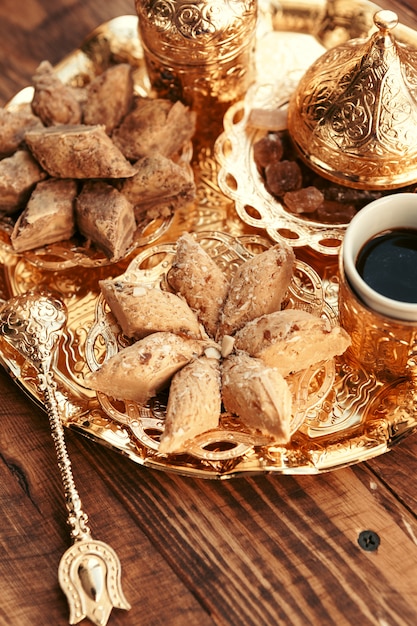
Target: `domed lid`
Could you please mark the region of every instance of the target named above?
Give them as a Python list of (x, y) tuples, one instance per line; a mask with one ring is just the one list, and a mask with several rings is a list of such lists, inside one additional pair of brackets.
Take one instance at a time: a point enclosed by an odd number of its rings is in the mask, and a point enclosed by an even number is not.
[(326, 178), (344, 185), (360, 189), (393, 189), (417, 182), (417, 49), (395, 41), (392, 32), (398, 22), (398, 16), (391, 11), (382, 10), (375, 13), (374, 20), (377, 30), (367, 39), (353, 39), (324, 53), (304, 74), (289, 104), (288, 125), (290, 135), (303, 160), (314, 170)]

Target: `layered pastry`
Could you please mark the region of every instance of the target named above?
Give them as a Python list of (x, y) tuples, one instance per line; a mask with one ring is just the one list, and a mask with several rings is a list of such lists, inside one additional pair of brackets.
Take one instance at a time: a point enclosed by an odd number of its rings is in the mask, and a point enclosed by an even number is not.
[(34, 114), (37, 115), (45, 126), (75, 124), (81, 123), (82, 119), (82, 109), (73, 89), (63, 83), (54, 71), (52, 65), (47, 61), (43, 61), (36, 70), (33, 76), (34, 95), (31, 104)]
[(276, 443), (286, 443), (290, 439), (291, 433), (292, 405), (292, 396), (288, 384), (276, 368), (268, 366), (261, 360), (250, 356), (244, 352), (229, 355), (223, 362), (222, 371), (222, 400), (226, 410), (239, 416), (244, 424), (254, 431), (267, 436)]
[(27, 150), (18, 150), (11, 156), (0, 160), (0, 213), (13, 214), (24, 207), (30, 195), (37, 183), (47, 178), (47, 174)]
[(25, 138), (27, 145), (38, 162), (50, 176), (61, 178), (89, 179), (122, 178), (129, 177), (135, 175), (135, 170), (106, 133), (104, 127), (100, 125), (89, 126), (80, 124), (63, 125), (31, 130), (26, 133)]
[(119, 278), (100, 280), (101, 292), (121, 327), (124, 334), (129, 338), (139, 339), (151, 333), (159, 331), (167, 331), (196, 338), (201, 338), (202, 330), (196, 316), (185, 300), (172, 293), (153, 286), (124, 280)]
[(188, 442), (200, 434), (218, 427), (221, 408), (220, 371), (218, 359), (203, 355), (186, 365), (174, 375), (170, 387), (164, 430), (160, 440), (159, 453), (178, 453), (186, 449)]
[(221, 315), (219, 336), (230, 335), (241, 328), (248, 322), (260, 316), (280, 309), (285, 295), (292, 278), (295, 264), (295, 255), (292, 248), (283, 243), (274, 246), (262, 253), (253, 257), (244, 263), (238, 268), (233, 276), (228, 293)]
[(145, 156), (151, 156), (157, 154), (170, 158), (179, 152), (184, 144), (191, 140), (195, 132), (196, 122), (196, 114), (179, 101), (173, 103), (168, 100), (138, 97), (134, 102), (132, 109), (125, 117), (119, 126), (114, 130), (112, 137), (115, 143), (124, 155), (131, 161), (135, 161)]
[(287, 376), (291, 373), (306, 369), (315, 364), (334, 357), (343, 354), (350, 344), (350, 338), (344, 329), (338, 326), (330, 328), (327, 320), (300, 309), (286, 309), (265, 315), (246, 324), (235, 336), (235, 349), (244, 351), (251, 356), (259, 358), (267, 365), (277, 368), (283, 376)]
[(191, 361), (203, 354), (208, 344), (205, 342), (168, 332), (156, 332), (124, 348), (105, 362), (98, 370), (88, 375), (86, 382), (90, 388), (99, 391), (119, 400), (129, 400), (144, 404), (159, 391), (168, 385), (173, 375)]
[(110, 67), (95, 78), (86, 86), (86, 99), (82, 106), (83, 116), (84, 123), (88, 125), (101, 125), (105, 127), (106, 132), (110, 135), (130, 110), (133, 100), (133, 72), (132, 68), (129, 64), (121, 63)]
[(198, 242), (188, 233), (184, 233), (178, 240), (176, 246), (176, 253), (168, 277), (168, 281), (171, 287), (185, 298), (210, 336), (216, 337), (221, 311), (229, 289), (229, 282), (221, 269)]

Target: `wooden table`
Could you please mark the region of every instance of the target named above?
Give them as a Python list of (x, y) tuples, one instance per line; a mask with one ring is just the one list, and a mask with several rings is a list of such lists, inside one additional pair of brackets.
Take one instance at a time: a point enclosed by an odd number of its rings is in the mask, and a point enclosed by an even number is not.
[[(308, 625), (412, 626), (417, 623), (417, 438), (412, 435), (387, 454), (366, 463), (317, 476), (259, 476), (220, 481), (209, 481), (144, 469), (119, 455), (70, 431), (66, 434), (76, 480), (95, 537), (111, 544), (122, 561), (124, 591), (133, 607), (130, 612), (113, 610), (109, 623), (115, 626)], [(68, 621), (68, 605), (57, 583), (57, 565), (69, 542), (61, 485), (56, 467), (54, 450), (45, 413), (22, 394), (4, 371), (0, 369), (0, 622), (1, 626), (64, 626)], [(133, 1), (123, 0), (97, 3), (92, 0), (31, 0), (21, 3), (3, 0), (0, 7), (0, 105), (28, 83), (40, 60), (55, 62), (74, 49), (95, 26), (117, 15), (134, 14)], [(417, 11), (413, 1), (389, 1), (389, 8), (397, 8), (402, 19), (417, 28)], [(377, 551), (366, 551), (357, 543), (360, 532), (370, 530), (381, 538)]]

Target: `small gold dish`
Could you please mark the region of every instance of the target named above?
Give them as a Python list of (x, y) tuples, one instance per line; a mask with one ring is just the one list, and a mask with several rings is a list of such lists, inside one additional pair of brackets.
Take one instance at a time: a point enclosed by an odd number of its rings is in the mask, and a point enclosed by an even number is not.
[(384, 190), (402, 187), (417, 182), (417, 48), (396, 41), (392, 33), (398, 22), (398, 16), (392, 11), (382, 10), (374, 14), (375, 31), (368, 39), (353, 39), (324, 53), (306, 72), (299, 83), (289, 103), (288, 122), (289, 132), (302, 159), (314, 170), (328, 179), (352, 188)]

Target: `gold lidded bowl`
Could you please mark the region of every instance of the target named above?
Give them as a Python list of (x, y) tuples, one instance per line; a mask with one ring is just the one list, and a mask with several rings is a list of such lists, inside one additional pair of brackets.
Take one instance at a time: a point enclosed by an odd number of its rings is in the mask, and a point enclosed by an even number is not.
[(297, 151), (309, 167), (326, 178), (351, 188), (384, 190), (402, 187), (417, 182), (417, 48), (396, 41), (392, 32), (398, 23), (398, 16), (393, 11), (381, 10), (374, 14), (375, 32), (367, 39), (354, 39), (327, 51), (315, 61), (302, 77), (289, 103), (288, 118), (288, 129)]

